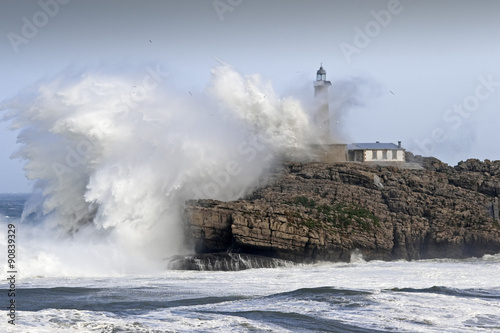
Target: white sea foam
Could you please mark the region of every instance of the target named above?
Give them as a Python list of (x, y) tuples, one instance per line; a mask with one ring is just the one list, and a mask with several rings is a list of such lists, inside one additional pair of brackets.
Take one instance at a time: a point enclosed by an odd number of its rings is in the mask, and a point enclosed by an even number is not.
[[(195, 331), (218, 332), (223, 331), (248, 332), (259, 330), (277, 332), (316, 331), (310, 326), (305, 328), (309, 321), (319, 329), (332, 330), (331, 324), (348, 325), (361, 332), (373, 330), (411, 332), (490, 332), (499, 329), (500, 284), (498, 278), (499, 264), (476, 259), (463, 261), (457, 260), (445, 262), (436, 260), (388, 262), (375, 261), (346, 264), (303, 265), (285, 268), (259, 269), (230, 272), (168, 271), (162, 273), (136, 276), (95, 278), (25, 278), (21, 287), (28, 294), (30, 288), (46, 288), (45, 292), (35, 300), (42, 308), (47, 301), (52, 305), (35, 312), (24, 312), (20, 303), (18, 329), (28, 331), (32, 329), (42, 332), (54, 330), (71, 332), (84, 331), (126, 330), (131, 332), (164, 331), (188, 332)], [(64, 286), (69, 290), (80, 287), (95, 288), (94, 295), (88, 291), (83, 296), (68, 298), (74, 310), (58, 309), (62, 300), (50, 299), (51, 288)], [(103, 302), (102, 310), (90, 311), (81, 308)], [(156, 309), (143, 309), (151, 304), (143, 300), (160, 304)], [(116, 305), (120, 302), (134, 302), (130, 307)], [(0, 330), (6, 330), (8, 323), (1, 321)]]

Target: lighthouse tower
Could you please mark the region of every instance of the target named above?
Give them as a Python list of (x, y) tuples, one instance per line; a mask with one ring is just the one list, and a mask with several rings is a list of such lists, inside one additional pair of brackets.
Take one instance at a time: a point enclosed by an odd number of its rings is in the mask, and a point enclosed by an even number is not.
[(325, 143), (331, 143), (330, 126), (330, 120), (328, 100), (328, 89), (330, 85), (331, 87), (331, 82), (326, 80), (326, 72), (321, 64), (316, 76), (316, 81), (314, 81), (314, 95), (317, 100), (318, 107), (315, 119), (318, 129), (318, 134), (321, 141)]
[(315, 122), (317, 129), (318, 137), (320, 144), (316, 144), (311, 146), (312, 151), (315, 156), (316, 161), (330, 163), (343, 162), (347, 162), (347, 145), (334, 140), (330, 132), (330, 117), (328, 99), (328, 89), (331, 85), (331, 82), (326, 80), (326, 72), (321, 65), (317, 72), (316, 79), (314, 82), (314, 94), (316, 102)]

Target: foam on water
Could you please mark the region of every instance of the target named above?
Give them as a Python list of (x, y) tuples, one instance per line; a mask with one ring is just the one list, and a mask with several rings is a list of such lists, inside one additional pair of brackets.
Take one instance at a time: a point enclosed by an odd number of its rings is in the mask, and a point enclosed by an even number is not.
[[(257, 330), (267, 330), (273, 332), (304, 332), (331, 331), (354, 332), (489, 332), (499, 330), (500, 283), (498, 279), (500, 260), (485, 261), (480, 258), (465, 261), (453, 260), (445, 261), (434, 260), (410, 262), (365, 262), (334, 264), (302, 265), (284, 268), (258, 269), (230, 272), (167, 271), (160, 274), (131, 277), (97, 278), (26, 278), (20, 287), (38, 308), (19, 312), (19, 326), (25, 329), (36, 327), (39, 332), (65, 329), (69, 332), (93, 332), (107, 330), (138, 332), (159, 331), (189, 332), (194, 331), (217, 332), (222, 331), (249, 332)], [(6, 323), (0, 322), (0, 329), (7, 328)], [(20, 298), (20, 309), (24, 301)]]

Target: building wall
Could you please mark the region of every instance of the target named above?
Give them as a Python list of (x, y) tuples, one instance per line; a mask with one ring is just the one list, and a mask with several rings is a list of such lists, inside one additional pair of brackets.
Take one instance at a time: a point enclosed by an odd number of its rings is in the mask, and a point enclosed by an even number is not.
[(330, 163), (341, 162), (347, 162), (347, 153), (346, 144), (328, 144), (326, 145), (314, 145), (311, 147), (313, 152), (316, 156), (316, 160), (320, 162)]
[[(364, 150), (364, 162), (405, 162), (405, 150)], [(375, 152), (375, 157), (374, 155)]]

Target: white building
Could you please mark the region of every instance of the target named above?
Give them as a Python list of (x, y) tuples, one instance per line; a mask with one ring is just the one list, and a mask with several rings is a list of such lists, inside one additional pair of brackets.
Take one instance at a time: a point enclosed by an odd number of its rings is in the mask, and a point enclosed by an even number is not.
[(398, 145), (391, 143), (382, 143), (378, 142), (374, 143), (354, 143), (347, 146), (348, 157), (349, 161), (362, 162), (405, 162), (405, 149), (401, 147), (401, 141), (399, 140)]

